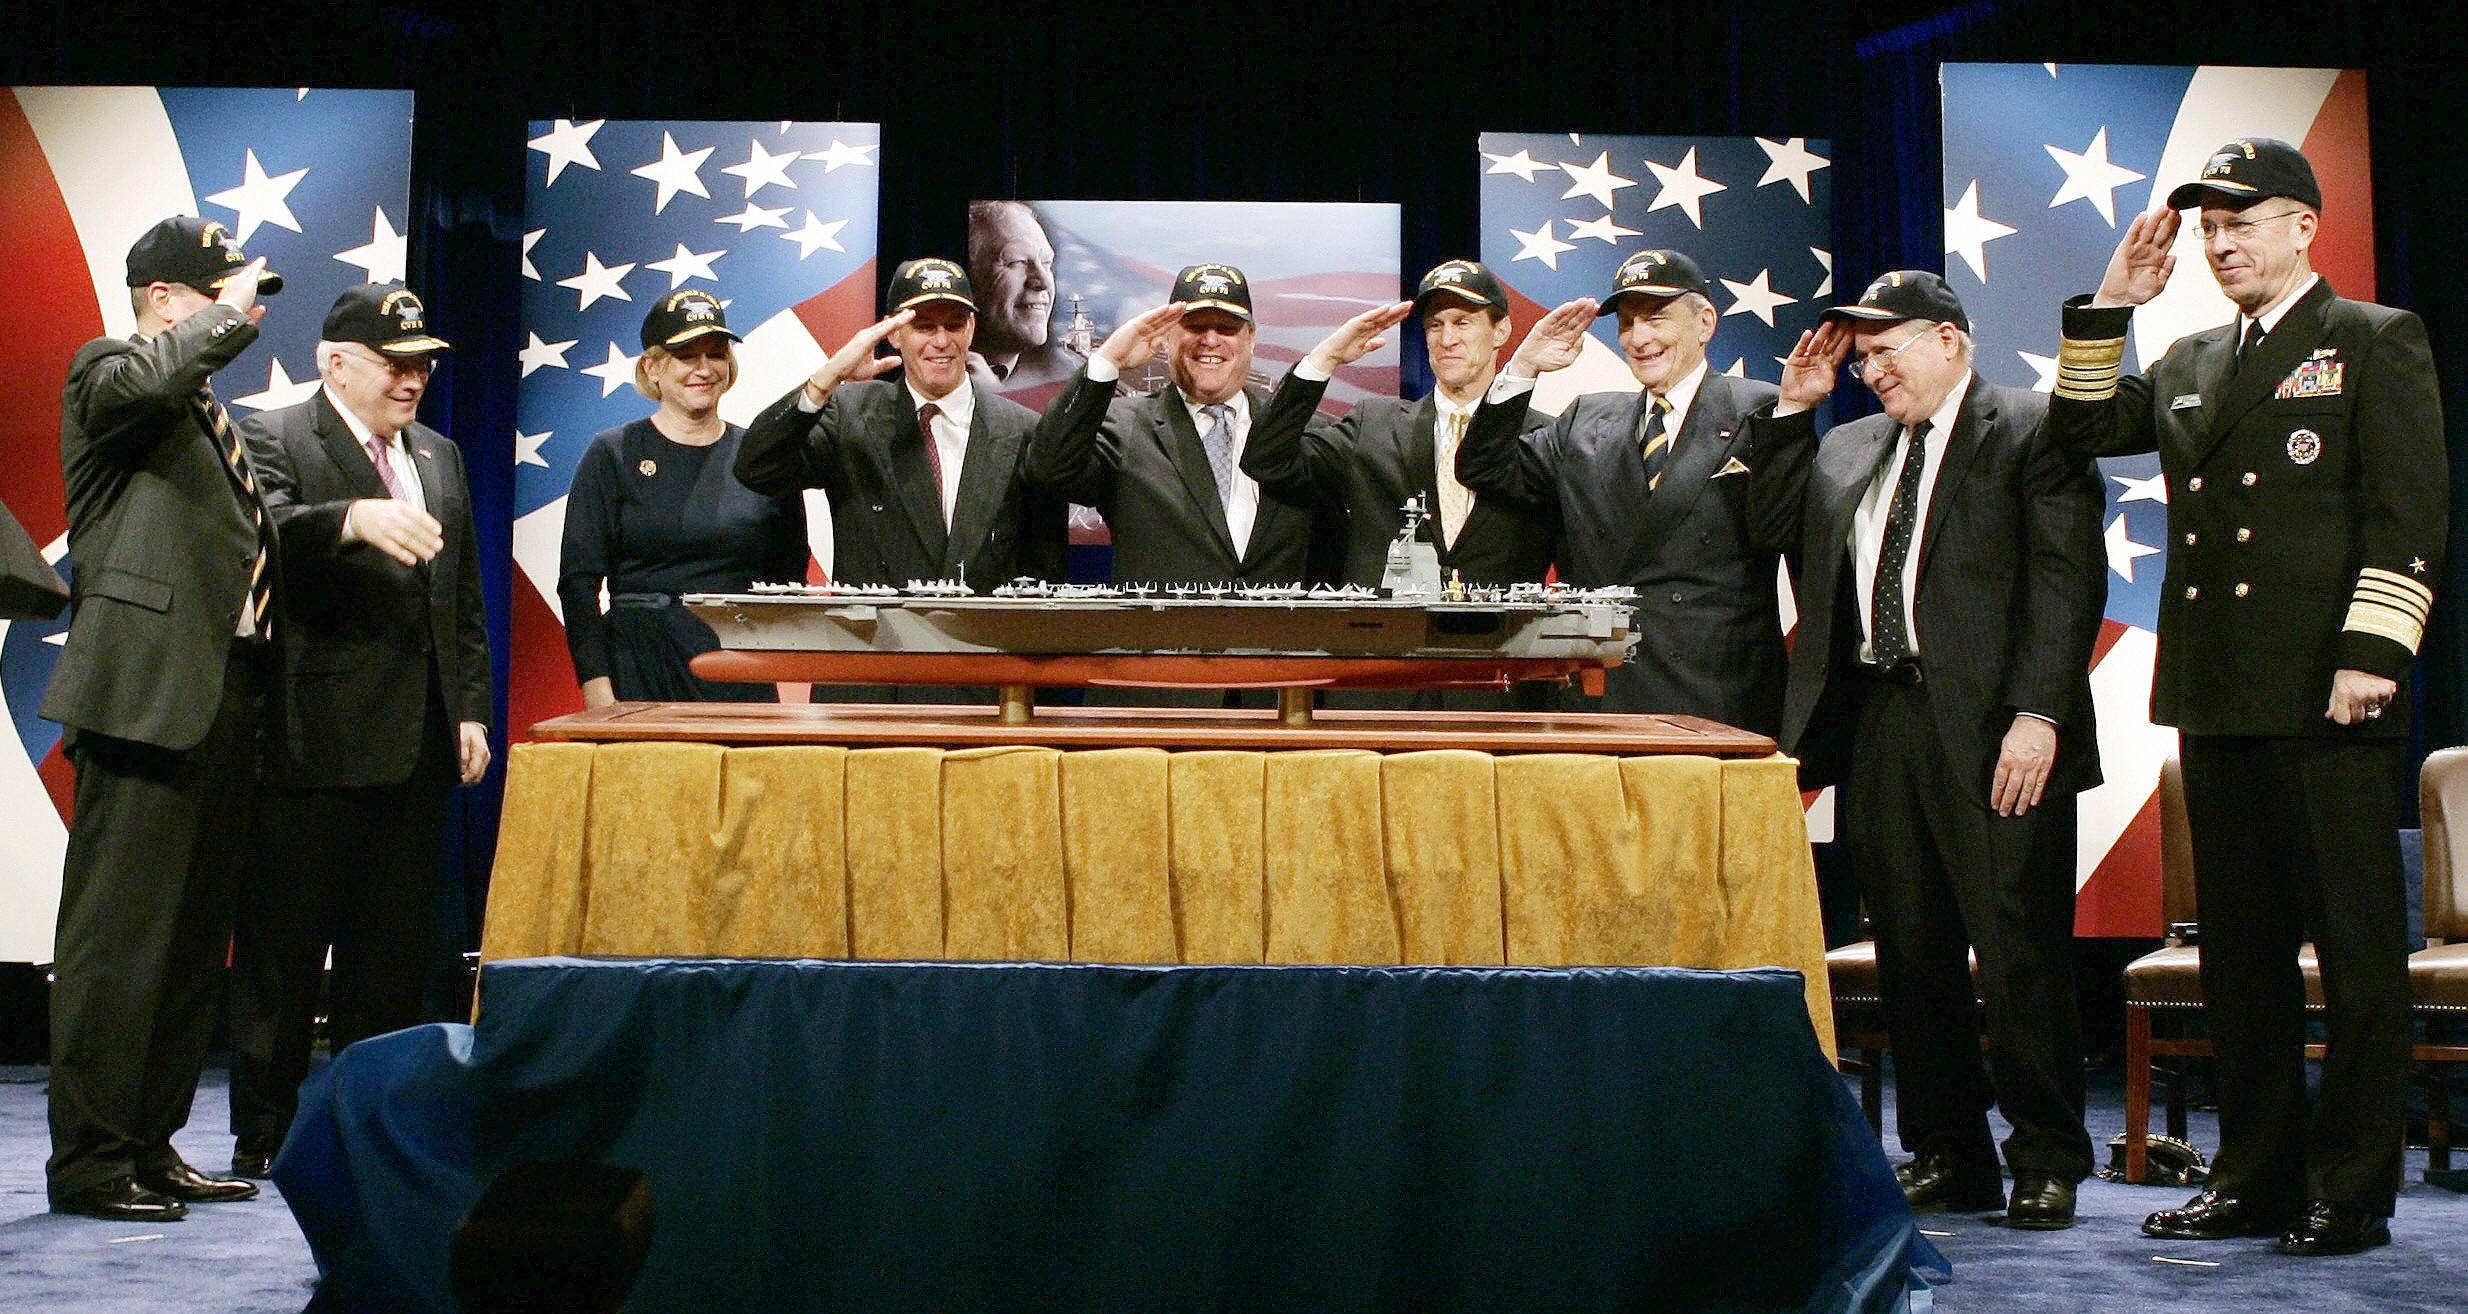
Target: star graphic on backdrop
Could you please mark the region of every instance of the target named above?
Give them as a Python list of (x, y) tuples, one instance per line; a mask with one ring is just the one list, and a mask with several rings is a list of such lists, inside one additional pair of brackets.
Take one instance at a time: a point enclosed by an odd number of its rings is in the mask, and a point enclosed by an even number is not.
[(2052, 392), (2057, 372), (2057, 360), (2053, 357), (2019, 350), (2015, 352), (2035, 374), (2032, 390), (2045, 393)]
[(367, 283), (385, 283), (403, 281), (407, 267), (407, 237), (395, 232), (381, 208), (376, 208), (374, 216), (372, 237), (368, 244), (337, 253), (333, 259), (365, 269)]
[(524, 278), (538, 282), (541, 277), (530, 257), (531, 249), (545, 236), (546, 228), (527, 232), (522, 236), (521, 253), (521, 273)]
[(302, 87), (295, 89), (295, 102), (304, 101), (311, 88)]
[(2138, 543), (2128, 536), (2126, 516), (2120, 515), (2110, 523), (2103, 536), (2109, 568), (2129, 583), (2134, 582), (2135, 573), (2134, 561), (2140, 557), (2158, 554), (2162, 549)]
[(783, 240), (795, 242), (799, 248), (801, 261), (820, 249), (826, 248), (836, 251), (846, 250), (837, 239), (839, 232), (847, 226), (849, 221), (820, 222), (812, 210), (805, 211), (805, 223), (801, 230), (779, 234)]
[(550, 464), (540, 453), (542, 447), (551, 436), (553, 431), (547, 431), (537, 434), (524, 434), (518, 429), (515, 435), (518, 465), (533, 465), (548, 468)]
[(735, 224), (741, 233), (760, 227), (787, 228), (783, 217), (790, 207), (782, 207), (774, 209), (759, 207), (749, 201), (744, 210), (735, 215), (718, 217), (715, 222), (726, 224)]
[(2111, 475), (2111, 479), (2120, 485), (2122, 490), (2117, 494), (2116, 501), (2120, 503), (2145, 500), (2166, 504), (2168, 500), (2164, 473), (2145, 478)]
[(1607, 152), (1602, 152), (1592, 164), (1580, 166), (1563, 163), (1557, 166), (1569, 175), (1571, 182), (1561, 199), (1589, 196), (1594, 198), (1607, 209), (1614, 208), (1616, 190), (1637, 185), (1636, 181), (1614, 174), (1608, 166)]
[(1979, 183), (1976, 179), (1971, 182), (1955, 207), (1945, 211), (1945, 253), (1961, 255), (1981, 283), (1986, 283), (1984, 247), (1986, 243), (2011, 235), (2017, 229), (1982, 217), (1979, 207)]
[(256, 411), (272, 410), (306, 401), (317, 392), (321, 381), (314, 371), (305, 379), (296, 383), (291, 380), (279, 360), (270, 361), (268, 385), (261, 392), (230, 398), (232, 405)]
[(274, 176), (268, 176), (252, 148), (245, 153), (243, 182), (240, 186), (207, 196), (204, 200), (235, 210), (239, 218), (233, 240), (244, 245), (261, 225), (269, 223), (296, 233), (303, 230), (287, 204), (287, 196), (310, 171), (305, 168)]
[(632, 301), (631, 296), (621, 286), (622, 279), (637, 267), (631, 262), (614, 266), (603, 266), (594, 252), (586, 252), (586, 270), (571, 278), (558, 281), (558, 285), (576, 290), (581, 295), (578, 309), (586, 309), (597, 300), (605, 298)]
[(1722, 372), (1730, 377), (1745, 378), (1745, 356), (1735, 359), (1735, 362)]
[(717, 281), (712, 265), (716, 259), (726, 254), (725, 249), (707, 253), (695, 253), (679, 242), (674, 256), (670, 259), (648, 263), (643, 267), (669, 275), (671, 289), (675, 289), (691, 278), (699, 277), (708, 281)]
[(1812, 298), (1820, 298), (1830, 295), (1833, 291), (1833, 257), (1830, 251), (1818, 248), (1809, 247), (1810, 254), (1818, 262), (1825, 272), (1824, 278), (1811, 293)]
[(1539, 260), (1555, 272), (1558, 254), (1575, 249), (1574, 245), (1557, 240), (1552, 231), (1552, 221), (1547, 219), (1537, 231), (1529, 232), (1510, 228), (1511, 235), (1518, 239), (1521, 249), (1512, 259), (1512, 263), (1517, 260), (1532, 259)]
[(547, 155), (547, 184), (553, 184), (568, 165), (576, 165), (598, 171), (601, 167), (589, 145), (590, 140), (604, 124), (605, 120), (594, 120), (580, 124), (564, 119), (557, 119), (550, 132), (527, 142), (528, 147)]
[(844, 166), (871, 166), (876, 163), (869, 154), (878, 148), (874, 145), (850, 145), (835, 138), (827, 150), (819, 152), (807, 152), (804, 158), (825, 163), (825, 173), (829, 174)]
[(1617, 224), (1613, 215), (1607, 214), (1599, 219), (1588, 221), (1571, 221), (1569, 231), (1570, 239), (1591, 238), (1615, 245), (1620, 237), (1640, 235), (1640, 231)]
[(1485, 174), (1515, 174), (1528, 183), (1534, 182), (1536, 173), (1553, 168), (1552, 164), (1535, 160), (1526, 149), (1522, 148), (1513, 155), (1500, 155), (1487, 152), (1480, 152), (1491, 163), (1491, 167), (1485, 170)]
[(1736, 298), (1734, 304), (1722, 314), (1752, 314), (1770, 327), (1774, 325), (1773, 311), (1780, 306), (1795, 303), (1798, 299), (1773, 291), (1770, 286), (1770, 270), (1761, 270), (1752, 281), (1745, 283), (1724, 279), (1719, 280)]
[(677, 193), (686, 192), (708, 199), (710, 194), (699, 178), (699, 169), (716, 148), (708, 147), (691, 152), (681, 152), (670, 133), (664, 131), (661, 159), (629, 171), (634, 175), (653, 181), (659, 186), (653, 212), (658, 215)]
[(1701, 202), (1704, 197), (1727, 189), (1725, 185), (1706, 180), (1697, 173), (1697, 150), (1692, 146), (1677, 167), (1668, 167), (1650, 160), (1644, 161), (1660, 183), (1660, 190), (1648, 207), (1650, 211), (1678, 205), (1697, 228), (1703, 229)]
[(1812, 202), (1811, 176), (1816, 170), (1828, 167), (1831, 160), (1808, 151), (1805, 138), (1795, 137), (1779, 143), (1760, 137), (1755, 139), (1769, 157), (1769, 166), (1757, 184), (1761, 187), (1783, 181), (1788, 181), (1804, 202)]
[(521, 368), (519, 377), (526, 377), (536, 370), (547, 367), (571, 368), (565, 358), (566, 351), (578, 344), (576, 339), (553, 343), (543, 341), (537, 333), (528, 333), (529, 343), (517, 354)]
[(749, 140), (750, 155), (745, 162), (721, 169), (723, 173), (739, 177), (749, 198), (766, 185), (777, 185), (794, 190), (799, 186), (786, 174), (787, 166), (804, 158), (802, 153), (794, 150), (776, 154), (769, 153), (757, 142)]
[(2048, 204), (2051, 210), (2074, 200), (2088, 200), (2111, 229), (2116, 226), (2113, 190), (2128, 183), (2143, 180), (2147, 175), (2113, 164), (2109, 161), (2106, 128), (2102, 126), (2084, 152), (2078, 154), (2050, 145), (2043, 147), (2065, 172), (2065, 182)]
[(633, 382), (634, 357), (627, 357), (613, 341), (608, 346), (608, 357), (601, 365), (583, 368), (580, 372), (600, 379), (603, 399)]

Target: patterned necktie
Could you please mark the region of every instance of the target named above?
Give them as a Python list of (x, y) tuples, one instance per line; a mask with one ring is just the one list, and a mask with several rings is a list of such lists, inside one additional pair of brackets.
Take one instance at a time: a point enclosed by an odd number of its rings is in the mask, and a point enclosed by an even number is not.
[(942, 496), (944, 485), (944, 478), (937, 439), (933, 429), (933, 422), (941, 413), (938, 404), (929, 402), (919, 408), (917, 415), (918, 430), (923, 445), (927, 466), (934, 481), (938, 504)]
[(1899, 470), (1873, 582), (1871, 615), (1872, 647), (1877, 664), (1891, 667), (1913, 657), (1905, 605), (1904, 570), (1917, 529), (1919, 496), (1924, 471), (1926, 439), (1931, 424), (1925, 421), (1911, 429), (1909, 446)]
[(1210, 423), (1201, 438), (1221, 502), (1230, 502), (1232, 494), (1232, 475), (1230, 406), (1222, 403), (1204, 405), (1202, 411)]
[(2248, 321), (2237, 351), (2234, 364), (2240, 370), (2252, 356), (2266, 336), (2266, 332), (2258, 319)]
[(372, 435), (366, 445), (366, 449), (390, 497), (396, 500), (405, 500), (388, 450), (389, 444), (384, 440)]
[(1675, 438), (1666, 428), (1666, 416), (1670, 408), (1668, 397), (1650, 393), (1647, 419), (1641, 432), (1639, 441), (1650, 492), (1658, 489), (1660, 474), (1667, 463)]
[(1436, 489), (1443, 544), (1452, 546), (1470, 511), (1473, 495), (1455, 476), (1455, 459), (1467, 425), (1467, 417), (1461, 413), (1450, 413), (1442, 422), (1436, 456)]
[(228, 414), (209, 389), (201, 389), (197, 399), (202, 421), (214, 442), (244, 506), (257, 542), (257, 549), (252, 562), (241, 632), (253, 636), (271, 637), (272, 619), (269, 613), (271, 585), (269, 529), (261, 499), (239, 435)]

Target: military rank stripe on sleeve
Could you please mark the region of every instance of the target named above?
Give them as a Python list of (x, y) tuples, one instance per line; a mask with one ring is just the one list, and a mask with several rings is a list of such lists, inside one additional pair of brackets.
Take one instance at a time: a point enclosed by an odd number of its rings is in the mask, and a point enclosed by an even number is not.
[(2433, 598), (2430, 588), (2402, 574), (2368, 566), (2361, 571), (2344, 628), (2349, 631), (2373, 634), (2392, 640), (2413, 653), (2418, 650)]
[(2068, 338), (2062, 341), (2054, 392), (2060, 398), (2082, 401), (2104, 401), (2116, 395), (2127, 341), (2123, 337), (2089, 340)]

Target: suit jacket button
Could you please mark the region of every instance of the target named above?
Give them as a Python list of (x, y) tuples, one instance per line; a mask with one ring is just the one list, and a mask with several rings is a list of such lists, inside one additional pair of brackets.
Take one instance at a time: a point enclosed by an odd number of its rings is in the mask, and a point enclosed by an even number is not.
[(2236, 531), (2236, 540), (2240, 543), (2250, 541), (2252, 534), (2251, 528), (2241, 527)]
[(2189, 532), (2184, 535), (2184, 543), (2188, 546), (2192, 546), (2198, 544), (2198, 534), (2193, 532)]
[(1682, 603), (1684, 594), (1679, 591), (1674, 591), (1670, 596), (1670, 601), (1675, 604)]
[(2184, 591), (2184, 596), (2186, 600), (2197, 600), (2199, 591), (2197, 586), (2188, 586)]
[(2258, 474), (2250, 471), (2243, 474), (2242, 479), (2242, 483), (2246, 486), (2252, 486), (2256, 484), (2258, 480)]
[(2250, 585), (2245, 582), (2240, 582), (2235, 585), (2234, 590), (2234, 595), (2241, 598), (2248, 595), (2250, 591)]
[(2188, 479), (2186, 485), (2188, 491), (2195, 492), (2201, 491), (2204, 481), (2202, 477), (2197, 475)]

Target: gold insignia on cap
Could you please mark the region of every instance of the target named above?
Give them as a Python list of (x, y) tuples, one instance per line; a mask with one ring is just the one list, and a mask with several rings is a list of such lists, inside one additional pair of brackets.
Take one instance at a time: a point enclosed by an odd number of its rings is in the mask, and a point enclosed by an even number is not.
[(949, 270), (939, 267), (929, 267), (918, 271), (917, 275), (920, 286), (927, 288), (946, 288), (952, 285), (953, 279)]
[(1468, 268), (1456, 262), (1451, 262), (1434, 270), (1430, 280), (1436, 284), (1454, 284), (1463, 282), (1470, 273)]
[(200, 230), (201, 247), (209, 247), (226, 244), (228, 231), (219, 221), (207, 221)]
[(1203, 295), (1215, 296), (1229, 294), (1232, 289), (1231, 280), (1221, 274), (1202, 274), (1195, 280), (1196, 288)]

